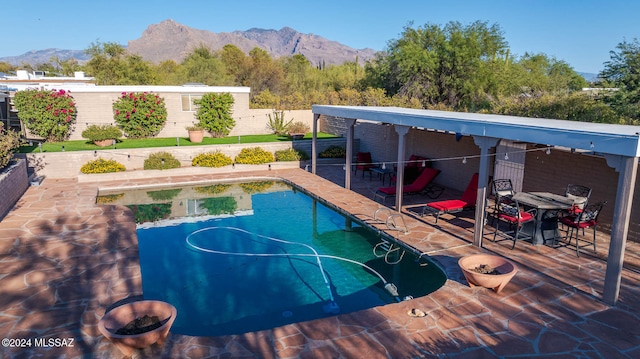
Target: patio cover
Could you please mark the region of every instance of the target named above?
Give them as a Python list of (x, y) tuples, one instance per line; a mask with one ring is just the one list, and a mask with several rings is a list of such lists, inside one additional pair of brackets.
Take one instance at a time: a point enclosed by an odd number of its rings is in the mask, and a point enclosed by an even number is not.
[[(619, 174), (603, 297), (604, 301), (614, 306), (618, 298), (625, 244), (627, 239), (633, 195), (640, 155), (640, 126), (615, 125), (585, 122), (485, 114), (424, 110), (390, 107), (343, 106), (312, 105), (314, 115), (312, 152), (312, 172), (316, 174), (316, 165), (317, 153), (316, 149), (317, 123), (320, 115), (330, 116), (344, 121), (348, 129), (346, 167), (351, 168), (353, 140), (353, 128), (356, 121), (374, 122), (393, 125), (399, 137), (398, 146), (398, 163), (404, 163), (405, 143), (404, 137), (411, 128), (444, 131), (472, 137), (481, 150), (478, 187), (478, 197), (475, 216), (474, 245), (481, 247), (482, 243), (483, 218), (485, 213), (489, 164), (489, 150), (497, 145), (500, 139), (527, 142), (593, 152), (605, 157), (609, 166), (613, 167)], [(396, 183), (398, 193), (402, 193), (403, 181), (403, 171), (399, 170)], [(402, 196), (396, 196), (396, 208), (401, 212)], [(345, 187), (350, 189), (350, 171), (346, 171)]]

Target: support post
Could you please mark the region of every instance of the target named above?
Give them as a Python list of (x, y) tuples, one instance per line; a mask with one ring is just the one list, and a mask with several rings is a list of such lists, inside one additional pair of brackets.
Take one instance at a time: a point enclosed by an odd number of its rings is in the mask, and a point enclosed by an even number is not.
[(354, 127), (356, 120), (354, 119), (344, 119), (345, 124), (347, 127), (347, 141), (346, 148), (345, 171), (345, 188), (350, 190), (351, 178), (351, 171), (353, 154), (354, 132)]
[(606, 270), (603, 293), (603, 300), (610, 305), (615, 305), (618, 299), (621, 281), (621, 274), (623, 265), (625, 248), (628, 234), (630, 218), (637, 173), (638, 161), (638, 157), (629, 157), (617, 155), (605, 155), (608, 165), (616, 170), (619, 174), (611, 234)]
[(491, 137), (479, 136), (474, 136), (474, 142), (481, 149), (478, 176), (478, 189), (477, 193), (475, 217), (474, 236), (474, 245), (478, 247), (482, 247), (483, 231), (485, 223), (486, 213), (487, 188), (488, 184), (489, 160), (489, 150), (497, 145), (500, 139)]
[(403, 192), (404, 172), (405, 150), (405, 137), (408, 132), (410, 128), (409, 126), (397, 125), (393, 125), (399, 137), (398, 146), (397, 166), (396, 183), (396, 209), (398, 212), (402, 212)]
[(312, 171), (311, 171), (315, 176), (317, 169), (317, 141), (318, 123), (320, 115), (319, 114), (315, 114), (313, 115), (312, 138), (312, 147), (311, 151)]

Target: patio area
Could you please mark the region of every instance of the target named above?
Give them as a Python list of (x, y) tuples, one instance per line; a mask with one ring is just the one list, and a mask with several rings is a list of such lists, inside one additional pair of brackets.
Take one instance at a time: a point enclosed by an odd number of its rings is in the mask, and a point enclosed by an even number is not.
[[(414, 216), (412, 208), (433, 200), (425, 196), (406, 196), (403, 207), (409, 233), (400, 235), (399, 239), (422, 252), (426, 252), (446, 270), (448, 280), (442, 288), (428, 296), (353, 313), (246, 334), (220, 337), (192, 337), (170, 334), (166, 344), (135, 352), (134, 358), (176, 357), (205, 358), (505, 358), (527, 357), (640, 358), (640, 244), (627, 242), (618, 304), (612, 308), (601, 301), (609, 238), (600, 233), (597, 256), (587, 251), (577, 257), (574, 248), (537, 246), (521, 240), (512, 251), (511, 241), (491, 242), (493, 228), (485, 226), (484, 249), (473, 247), (473, 212), (463, 212), (459, 216), (443, 215), (435, 226), (433, 217)], [(142, 294), (135, 226), (132, 215), (126, 208), (94, 204), (98, 187), (159, 183), (173, 183), (237, 177), (231, 174), (174, 177), (113, 183), (80, 183), (71, 179), (45, 180), (39, 187), (30, 187), (15, 207), (0, 223), (0, 333), (3, 338), (51, 338), (72, 339), (72, 347), (1, 347), (0, 357), (123, 358), (122, 354), (98, 332), (97, 323), (111, 304), (125, 298)], [(352, 176), (351, 191), (343, 189), (344, 173), (341, 166), (318, 166), (318, 177), (301, 169), (257, 171), (250, 176), (279, 177), (292, 181), (340, 208), (366, 221), (381, 205), (372, 200), (372, 195), (381, 182), (375, 178)], [(460, 256), (481, 252), (493, 253), (509, 258), (517, 264), (520, 271), (500, 294), (480, 287), (470, 288), (457, 265)], [(414, 307), (428, 314), (420, 319), (406, 315)], [(460, 193), (447, 189), (439, 199), (456, 198)]]

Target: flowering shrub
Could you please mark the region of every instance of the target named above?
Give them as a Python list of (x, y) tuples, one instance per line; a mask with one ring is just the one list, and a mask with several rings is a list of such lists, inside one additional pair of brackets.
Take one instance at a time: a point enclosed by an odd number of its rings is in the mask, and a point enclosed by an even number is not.
[(20, 145), (20, 141), (18, 133), (9, 130), (3, 131), (2, 127), (0, 122), (0, 170), (1, 170), (8, 165), (11, 159), (14, 152)]
[(106, 173), (127, 171), (124, 165), (114, 160), (106, 160), (102, 158), (98, 158), (98, 159), (88, 162), (81, 167), (80, 172), (86, 174)]
[(119, 98), (112, 105), (115, 123), (123, 130), (127, 137), (134, 138), (141, 138), (152, 137), (156, 135), (162, 130), (167, 118), (167, 113), (164, 98), (152, 93), (142, 92), (123, 92)]
[(305, 151), (298, 150), (291, 148), (287, 148), (289, 149), (275, 151), (275, 155), (276, 161), (294, 161), (307, 160), (308, 156)]
[(44, 138), (49, 141), (62, 141), (68, 138), (72, 126), (75, 122), (77, 112), (74, 100), (70, 93), (64, 90), (54, 90), (28, 89), (16, 92), (13, 99), (14, 105), (18, 112), (18, 116), (28, 130), (34, 134)]
[(202, 194), (216, 195), (221, 194), (228, 190), (231, 186), (230, 184), (216, 184), (214, 185), (198, 187), (194, 187), (195, 192)]
[(260, 147), (253, 147), (251, 148), (243, 148), (239, 154), (235, 158), (235, 162), (239, 164), (260, 164), (272, 162), (274, 161), (274, 154), (265, 150)]
[(217, 152), (204, 153), (200, 154), (193, 158), (192, 163), (193, 166), (206, 167), (221, 167), (233, 164), (233, 161), (230, 157), (218, 150)]

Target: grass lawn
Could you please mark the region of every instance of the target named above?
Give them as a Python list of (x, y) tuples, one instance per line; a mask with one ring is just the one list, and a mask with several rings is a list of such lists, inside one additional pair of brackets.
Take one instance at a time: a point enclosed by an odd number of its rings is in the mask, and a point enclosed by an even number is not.
[[(119, 149), (136, 148), (166, 147), (183, 146), (211, 145), (222, 144), (235, 144), (240, 143), (245, 144), (265, 142), (293, 141), (288, 136), (279, 136), (272, 134), (265, 134), (263, 135), (229, 136), (222, 138), (215, 138), (205, 137), (201, 143), (193, 143), (188, 140), (188, 137), (172, 138), (125, 139), (117, 140), (115, 147)], [(80, 151), (84, 151), (113, 148), (115, 146), (104, 147), (100, 147), (87, 140), (77, 140), (73, 141), (53, 142), (42, 142), (42, 152)], [(38, 144), (34, 142), (30, 145), (28, 144), (20, 147), (19, 152), (24, 153), (40, 152)], [(318, 138), (338, 138), (335, 135), (324, 133), (318, 133)], [(302, 141), (312, 139), (312, 134), (308, 133)]]

